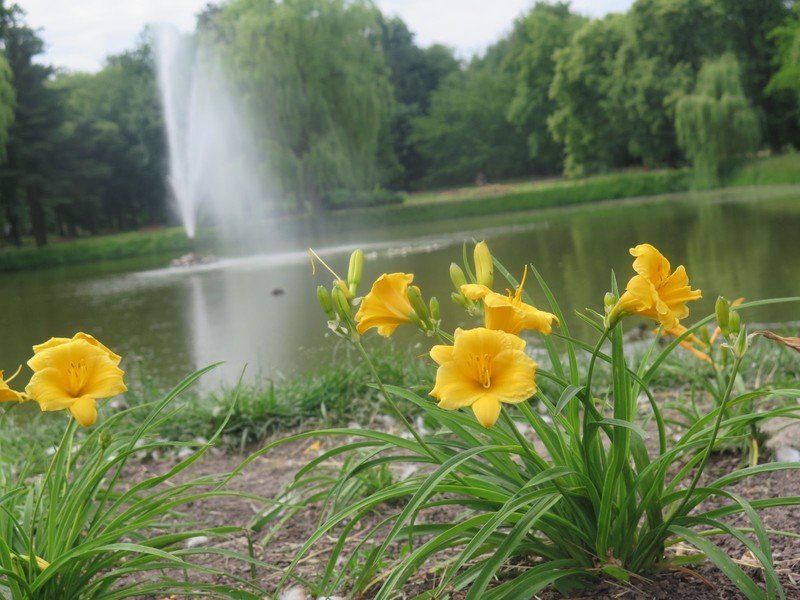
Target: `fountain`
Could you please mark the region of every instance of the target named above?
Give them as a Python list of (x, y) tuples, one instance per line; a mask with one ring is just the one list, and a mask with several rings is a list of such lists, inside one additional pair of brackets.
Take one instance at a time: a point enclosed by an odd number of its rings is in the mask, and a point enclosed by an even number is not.
[(160, 25), (154, 28), (157, 78), (161, 98), (168, 145), (169, 171), (169, 186), (175, 202), (178, 215), (189, 238), (194, 239), (199, 224), (213, 228), (214, 235), (240, 245), (243, 238), (268, 216), (274, 192), (269, 184), (263, 152), (253, 140), (245, 112), (224, 72), (220, 58), (212, 48), (190, 35), (183, 35), (172, 25)]

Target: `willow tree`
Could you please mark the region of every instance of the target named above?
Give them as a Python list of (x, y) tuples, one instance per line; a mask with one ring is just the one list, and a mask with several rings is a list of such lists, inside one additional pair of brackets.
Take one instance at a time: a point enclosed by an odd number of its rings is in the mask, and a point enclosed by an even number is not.
[(676, 131), (679, 144), (693, 164), (696, 183), (699, 187), (712, 186), (728, 173), (740, 157), (757, 149), (760, 138), (759, 118), (748, 102), (742, 87), (738, 62), (732, 54), (726, 54), (716, 59), (706, 62), (700, 70), (694, 92), (681, 98), (676, 105)]
[(377, 9), (367, 0), (235, 0), (205, 20), (205, 34), (213, 37), (226, 56), (231, 74), (240, 86), (254, 120), (253, 127), (258, 134), (267, 160), (280, 181), (285, 196), (294, 199), (298, 206), (323, 207), (328, 195), (335, 192), (372, 190), (382, 182), (384, 172), (396, 167), (389, 132), (393, 98), (388, 69), (383, 55)]

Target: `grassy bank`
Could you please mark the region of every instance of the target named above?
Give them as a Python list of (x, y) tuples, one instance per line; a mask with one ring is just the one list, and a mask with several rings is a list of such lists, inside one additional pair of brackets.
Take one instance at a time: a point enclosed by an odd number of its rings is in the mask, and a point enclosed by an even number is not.
[[(335, 211), (321, 215), (280, 218), (280, 230), (292, 236), (293, 232), (322, 231), (350, 231), (357, 228), (428, 223), (455, 217), (469, 217), (581, 204), (599, 201), (648, 196), (687, 191), (691, 184), (691, 174), (687, 169), (651, 171), (627, 171), (570, 181), (557, 179), (494, 184), (424, 192), (411, 195), (400, 205)], [(105, 261), (142, 256), (177, 256), (190, 250), (190, 243), (179, 227), (127, 233), (56, 243), (41, 249), (32, 247), (0, 249), (0, 272)], [(792, 154), (754, 159), (737, 170), (728, 182), (729, 186), (800, 184), (800, 154)], [(197, 245), (200, 251), (214, 253), (213, 235), (202, 236)]]
[(131, 232), (87, 238), (50, 244), (42, 248), (27, 246), (19, 249), (13, 248), (0, 249), (0, 271), (12, 271), (116, 260), (144, 256), (165, 256), (181, 254), (189, 250), (189, 241), (181, 228), (175, 227), (155, 230)]

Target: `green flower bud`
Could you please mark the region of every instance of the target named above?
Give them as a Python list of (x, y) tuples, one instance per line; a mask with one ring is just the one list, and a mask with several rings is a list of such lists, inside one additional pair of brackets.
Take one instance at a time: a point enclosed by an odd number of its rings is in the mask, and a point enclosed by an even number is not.
[(429, 303), (429, 309), (431, 317), (434, 321), (440, 321), (440, 306), (438, 301), (435, 297), (431, 297)]
[(719, 296), (715, 304), (715, 310), (717, 322), (720, 329), (726, 334), (728, 333), (729, 329), (730, 303), (723, 297)]
[(739, 334), (741, 327), (741, 320), (738, 312), (734, 311), (730, 311), (728, 318), (728, 328), (730, 333), (734, 335)]
[(743, 357), (748, 347), (747, 331), (745, 327), (741, 327), (738, 333), (735, 345), (735, 350), (738, 357)]
[(362, 249), (357, 249), (351, 254), (348, 269), (348, 284), (350, 292), (353, 296), (355, 295), (362, 279), (364, 262), (364, 255)]
[(453, 292), (451, 295), (451, 300), (456, 304), (466, 309), (470, 309), (470, 301), (461, 294)]
[(319, 303), (329, 320), (335, 319), (336, 315), (334, 311), (330, 294), (324, 286), (317, 286), (317, 298)]
[(407, 292), (407, 296), (415, 314), (417, 315), (422, 323), (426, 323), (429, 319), (429, 315), (428, 308), (422, 297), (420, 289), (416, 286), (409, 286)]
[(335, 310), (341, 320), (350, 323), (352, 320), (352, 308), (344, 292), (340, 286), (335, 286), (332, 291), (332, 299)]
[(451, 280), (456, 290), (456, 291), (460, 293), (460, 289), (462, 285), (466, 285), (467, 281), (464, 273), (462, 269), (455, 263), (451, 263), (449, 270)]
[(614, 306), (617, 302), (617, 298), (612, 292), (607, 292), (604, 296), (604, 305), (606, 308), (610, 308)]
[(474, 254), (475, 271), (477, 283), (492, 289), (493, 283), (493, 258), (485, 241), (482, 241), (475, 245)]

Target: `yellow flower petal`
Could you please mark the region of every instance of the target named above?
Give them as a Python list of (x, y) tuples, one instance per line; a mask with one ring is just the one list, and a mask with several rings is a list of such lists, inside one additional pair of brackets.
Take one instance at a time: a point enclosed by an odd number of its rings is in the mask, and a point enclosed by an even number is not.
[(36, 369), (35, 365), (40, 364), (36, 356), (45, 350), (77, 340), (83, 340), (99, 348), (105, 352), (114, 364), (118, 365), (121, 361), (121, 357), (112, 351), (107, 347), (92, 336), (82, 332), (78, 332), (71, 338), (66, 338), (54, 337), (46, 342), (33, 346), (33, 350), (35, 354), (28, 363), (32, 369)]
[(522, 351), (518, 350), (506, 350), (499, 353), (493, 360), (494, 382), (498, 390), (497, 394), (502, 394), (502, 401), (514, 404), (522, 402), (528, 399), (536, 393), (537, 387), (534, 379), (537, 363)]
[(486, 394), (472, 404), (472, 409), (478, 422), (485, 427), (490, 427), (494, 425), (499, 417), (501, 409), (501, 403), (492, 395)]
[(436, 345), (431, 348), (430, 353), (431, 358), (438, 364), (441, 365), (453, 359), (453, 346), (443, 345)]
[(372, 328), (377, 328), (379, 334), (385, 337), (389, 337), (400, 324), (410, 322), (413, 309), (407, 296), (408, 286), (413, 280), (413, 274), (397, 273), (381, 275), (374, 283), (371, 290), (362, 300), (355, 318), (359, 335)]
[(0, 370), (0, 402), (15, 401), (23, 401), (20, 393), (15, 391), (10, 388), (4, 378), (4, 371)]
[(480, 284), (465, 284), (460, 287), (461, 293), (467, 298), (474, 301), (481, 300), (487, 295), (493, 293), (491, 289), (484, 285)]
[(82, 397), (73, 402), (69, 409), (71, 413), (80, 424), (85, 427), (89, 427), (95, 423), (97, 418), (97, 410), (95, 398), (90, 397)]

